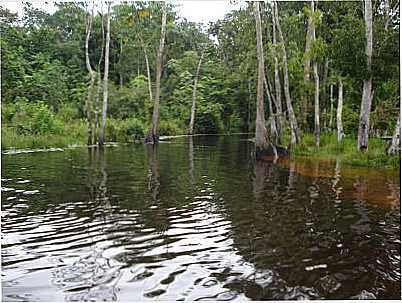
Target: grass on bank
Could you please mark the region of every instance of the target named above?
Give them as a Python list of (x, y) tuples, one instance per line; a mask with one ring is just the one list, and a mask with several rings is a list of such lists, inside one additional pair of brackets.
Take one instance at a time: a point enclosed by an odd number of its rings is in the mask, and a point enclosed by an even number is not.
[[(320, 147), (316, 147), (314, 135), (306, 133), (302, 135), (301, 142), (292, 149), (292, 154), (296, 156), (307, 156), (319, 159), (333, 159), (340, 158), (343, 162), (353, 166), (376, 167), (383, 167), (396, 168), (400, 167), (400, 154), (393, 156), (386, 155), (387, 142), (381, 139), (375, 138), (369, 139), (369, 149), (365, 152), (359, 152), (357, 149), (357, 140), (351, 136), (346, 136), (341, 143), (338, 143), (336, 134), (332, 133), (321, 133)], [(287, 147), (289, 143), (289, 136), (285, 136), (284, 140), (283, 140)]]

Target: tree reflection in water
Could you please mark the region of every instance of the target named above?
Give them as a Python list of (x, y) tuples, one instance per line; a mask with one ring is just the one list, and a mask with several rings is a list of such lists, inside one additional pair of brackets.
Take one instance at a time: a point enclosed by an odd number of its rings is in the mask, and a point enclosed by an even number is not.
[[(93, 213), (93, 221), (86, 226), (88, 242), (94, 243), (88, 248), (82, 249), (82, 252), (76, 261), (70, 264), (56, 268), (53, 274), (53, 283), (60, 288), (66, 293), (65, 298), (66, 301), (117, 301), (116, 286), (121, 276), (120, 268), (122, 266), (114, 260), (105, 256), (105, 246), (100, 243), (106, 239), (109, 232), (108, 229), (115, 229), (114, 226), (117, 221), (113, 219), (112, 209), (107, 192), (107, 178), (105, 152), (103, 148), (88, 148), (89, 168), (88, 174), (89, 194), (89, 203), (94, 203), (95, 207), (98, 211)], [(92, 232), (91, 226), (97, 226), (102, 225), (99, 231)], [(96, 215), (100, 213), (100, 217)]]

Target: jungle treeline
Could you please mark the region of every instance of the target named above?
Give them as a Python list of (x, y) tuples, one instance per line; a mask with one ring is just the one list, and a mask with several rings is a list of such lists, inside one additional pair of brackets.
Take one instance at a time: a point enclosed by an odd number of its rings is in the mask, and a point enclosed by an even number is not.
[(191, 22), (180, 16), (178, 7), (170, 2), (97, 2), (55, 3), (56, 11), (51, 14), (25, 3), (23, 15), (12, 13), (4, 4), (0, 6), (1, 48), (2, 148), (21, 147), (64, 146), (75, 144), (102, 144), (107, 141), (130, 142), (138, 140), (156, 143), (160, 135), (199, 134), (255, 133), (255, 147), (263, 149), (280, 145), (294, 147), (307, 138), (316, 149), (323, 145), (323, 136), (333, 136), (339, 144), (345, 139), (351, 139), (357, 152), (370, 150), (369, 138), (388, 137), (390, 142), (384, 145), (385, 153), (397, 153), (400, 145), (400, 120), (399, 1), (392, 0), (361, 1), (249, 2), (230, 12), (222, 19), (205, 25)]

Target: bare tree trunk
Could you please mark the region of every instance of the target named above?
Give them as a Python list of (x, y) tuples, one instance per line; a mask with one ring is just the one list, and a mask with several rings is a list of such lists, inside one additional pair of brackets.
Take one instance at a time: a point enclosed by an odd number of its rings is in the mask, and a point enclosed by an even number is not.
[(317, 62), (314, 62), (313, 66), (315, 83), (315, 100), (314, 105), (315, 103), (314, 110), (315, 115), (314, 124), (314, 129), (315, 141), (317, 148), (320, 144), (320, 117), (319, 92), (319, 78), (318, 71)]
[(121, 37), (120, 42), (120, 48), (119, 63), (120, 67), (119, 76), (119, 85), (121, 89), (123, 86), (123, 75), (121, 69), (121, 63), (123, 51), (123, 41)]
[(165, 41), (166, 27), (167, 11), (165, 1), (162, 4), (162, 17), (161, 32), (159, 48), (157, 53), (156, 64), (156, 85), (154, 105), (153, 111), (152, 122), (152, 126), (150, 132), (147, 136), (146, 143), (155, 144), (158, 142), (158, 124), (159, 120), (160, 86), (162, 70), (162, 64), (164, 47)]
[(106, 120), (108, 101), (108, 83), (109, 61), (109, 57), (110, 35), (110, 3), (109, 1), (108, 6), (106, 25), (106, 31), (105, 54), (105, 65), (104, 69), (103, 88), (103, 95), (102, 118), (102, 122), (101, 127), (99, 133), (99, 143), (98, 141), (99, 146), (103, 146), (105, 138), (104, 137), (105, 134)]
[(274, 14), (272, 14), (273, 32), (273, 44), (274, 44), (273, 48), (274, 68), (274, 73), (275, 93), (276, 101), (275, 105), (277, 110), (278, 118), (278, 132), (279, 138), (284, 126), (284, 114), (282, 109), (282, 105), (281, 86), (279, 72), (279, 66), (276, 47), (276, 24)]
[(366, 26), (366, 37), (367, 41), (366, 46), (367, 68), (368, 74), (369, 72), (368, 79), (364, 80), (361, 106), (359, 123), (358, 138), (358, 146), (357, 146), (360, 151), (364, 151), (368, 149), (368, 137), (370, 117), (371, 105), (373, 96), (372, 87), (371, 64), (372, 66), (372, 41), (373, 37), (372, 28), (372, 4), (371, 0), (364, 0), (365, 8), (365, 14), (364, 14)]
[(333, 95), (333, 84), (331, 84), (330, 87), (330, 115), (329, 126), (330, 130), (332, 130), (333, 122), (333, 102), (334, 104)]
[(273, 5), (277, 28), (281, 44), (282, 49), (284, 76), (284, 88), (285, 96), (287, 107), (291, 131), (291, 145), (296, 145), (299, 141), (299, 131), (296, 118), (293, 109), (291, 101), (289, 86), (288, 66), (287, 59), (287, 55), (286, 51), (285, 44), (279, 20), (279, 16), (278, 11), (277, 2), (273, 0)]
[(263, 88), (265, 75), (264, 74), (264, 61), (262, 39), (262, 34), (260, 13), (259, 2), (254, 2), (254, 12), (256, 23), (257, 54), (258, 60), (258, 70), (257, 93), (256, 116), (255, 143), (257, 157), (263, 152), (267, 151), (269, 147), (268, 135), (265, 123), (264, 96)]
[(342, 119), (343, 99), (343, 83), (341, 77), (339, 80), (338, 92), (338, 96), (337, 115), (337, 136), (338, 142), (341, 142), (342, 141), (344, 136)]
[(200, 57), (196, 72), (194, 80), (193, 90), (192, 101), (191, 114), (189, 128), (189, 134), (193, 135), (195, 116), (196, 100), (196, 96), (197, 84), (200, 70), (204, 54), (204, 52), (203, 51)]
[(264, 85), (268, 99), (269, 115), (268, 121), (270, 126), (269, 137), (274, 144), (277, 145), (279, 137), (277, 127), (277, 123), (273, 109), (273, 104), (272, 100), (273, 100), (272, 96), (270, 92), (268, 83), (266, 77), (264, 77)]
[(93, 8), (90, 16), (88, 13), (86, 20), (86, 28), (85, 51), (86, 65), (90, 78), (90, 84), (88, 88), (88, 93), (86, 99), (85, 106), (85, 110), (87, 117), (88, 127), (88, 131), (87, 144), (90, 145), (94, 144), (94, 131), (93, 106), (92, 102), (96, 75), (91, 66), (89, 55), (89, 41), (92, 27), (93, 13)]
[(301, 100), (302, 106), (301, 117), (303, 128), (307, 130), (307, 123), (308, 101), (308, 93), (307, 88), (310, 80), (311, 60), (311, 51), (312, 43), (314, 39), (314, 30), (315, 32), (313, 15), (314, 13), (314, 1), (312, 0), (310, 3), (310, 14), (308, 20), (308, 24), (306, 36), (306, 41), (304, 57), (304, 78), (305, 92), (302, 96)]
[(384, 20), (385, 26), (385, 30), (388, 31), (389, 22), (390, 18), (390, 9), (389, 0), (385, 0), (384, 3), (384, 14), (385, 22)]
[(138, 35), (144, 54), (146, 65), (147, 74), (148, 82), (148, 87), (150, 99), (151, 103), (153, 101), (152, 86), (152, 81), (151, 76), (149, 63), (147, 51), (145, 44), (144, 44), (142, 39), (140, 35)]
[(101, 18), (102, 42), (101, 45), (101, 53), (97, 66), (96, 78), (97, 86), (97, 91), (95, 101), (95, 123), (93, 137), (93, 142), (95, 143), (96, 138), (98, 138), (99, 134), (98, 135), (99, 129), (99, 97), (100, 99), (102, 84), (101, 86), (102, 81), (101, 72), (101, 65), (104, 55), (104, 49), (105, 45), (104, 44), (105, 37), (104, 22), (103, 13), (102, 11)]
[(401, 112), (401, 108), (400, 111), (393, 135), (392, 139), (391, 144), (387, 152), (390, 155), (400, 152), (401, 148), (401, 128), (400, 124)]

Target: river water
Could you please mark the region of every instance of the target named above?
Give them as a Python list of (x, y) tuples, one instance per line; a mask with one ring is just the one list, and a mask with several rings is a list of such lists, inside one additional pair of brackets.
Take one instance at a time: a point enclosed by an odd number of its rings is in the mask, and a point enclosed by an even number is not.
[(327, 162), (309, 159), (282, 159), (275, 164), (269, 161), (255, 162), (252, 158), (253, 145), (242, 136), (215, 137), (211, 136), (178, 139), (160, 143), (156, 150), (144, 145), (106, 147), (103, 152), (84, 148), (67, 149), (62, 151), (2, 154), (2, 301), (50, 301), (117, 300), (122, 301), (153, 300), (252, 300), (339, 299), (401, 299), (400, 176), (398, 171), (379, 169), (363, 169), (348, 167), (340, 161)]

